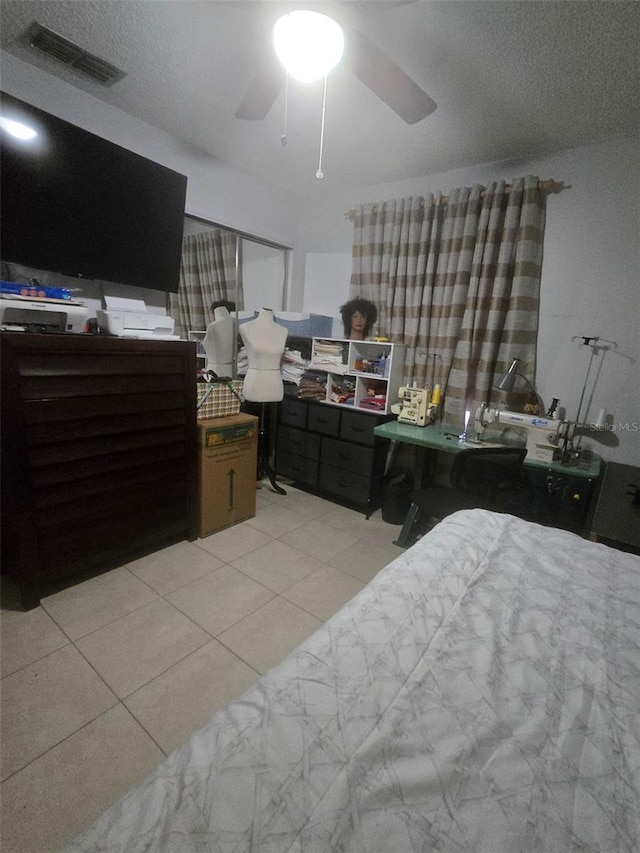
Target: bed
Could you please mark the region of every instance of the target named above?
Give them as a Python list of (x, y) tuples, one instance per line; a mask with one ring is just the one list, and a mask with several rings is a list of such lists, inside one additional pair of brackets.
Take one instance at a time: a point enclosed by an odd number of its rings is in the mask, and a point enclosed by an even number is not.
[(353, 600), (237, 701), (218, 713), (155, 771), (67, 847), (67, 853), (159, 851), (225, 853), (395, 853), (435, 851), (481, 853), (636, 853), (640, 848), (640, 558), (504, 514), (473, 510), (454, 513), (380, 572)]

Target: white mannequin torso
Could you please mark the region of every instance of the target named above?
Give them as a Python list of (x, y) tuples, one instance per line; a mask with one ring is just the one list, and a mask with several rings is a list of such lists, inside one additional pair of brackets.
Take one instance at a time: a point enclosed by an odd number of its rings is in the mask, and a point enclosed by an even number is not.
[(246, 349), (248, 361), (248, 369), (243, 385), (243, 395), (248, 401), (265, 402), (276, 402), (282, 400), (284, 395), (284, 388), (280, 370), (280, 364), (287, 337), (287, 329), (276, 324), (272, 309), (263, 308), (255, 320), (240, 325), (240, 334)]
[(234, 339), (236, 323), (226, 307), (219, 307), (214, 310), (214, 319), (208, 326), (202, 343), (207, 355), (207, 369), (213, 371), (219, 376), (233, 376)]

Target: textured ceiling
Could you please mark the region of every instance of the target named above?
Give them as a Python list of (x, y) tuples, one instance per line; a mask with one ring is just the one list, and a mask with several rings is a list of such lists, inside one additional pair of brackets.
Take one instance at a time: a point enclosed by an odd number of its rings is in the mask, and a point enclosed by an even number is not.
[[(640, 129), (640, 2), (528, 0), (415, 0), (408, 2), (314, 3), (348, 27), (363, 31), (438, 103), (436, 111), (417, 124), (407, 125), (342, 65), (329, 76), (322, 182), (316, 179), (323, 85), (289, 86), (286, 148), (281, 145), (285, 96), (280, 95), (264, 121), (239, 121), (234, 114), (256, 70), (257, 56), (270, 49), (270, 26), (289, 4), (273, 2), (193, 2), (189, 0), (70, 0), (3, 0), (0, 28), (3, 49), (224, 161), (300, 196), (315, 196), (349, 186), (398, 180), (485, 162), (525, 157), (623, 135)], [(19, 37), (36, 20), (125, 71), (127, 76), (107, 89), (19, 44)]]

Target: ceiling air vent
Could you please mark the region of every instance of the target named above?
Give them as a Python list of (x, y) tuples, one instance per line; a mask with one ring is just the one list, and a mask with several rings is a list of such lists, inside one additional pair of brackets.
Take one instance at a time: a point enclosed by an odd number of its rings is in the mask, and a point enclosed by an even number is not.
[(88, 78), (105, 86), (110, 86), (124, 77), (126, 73), (98, 57), (90, 53), (74, 43), (55, 32), (34, 21), (22, 39), (23, 42), (54, 60), (81, 73)]

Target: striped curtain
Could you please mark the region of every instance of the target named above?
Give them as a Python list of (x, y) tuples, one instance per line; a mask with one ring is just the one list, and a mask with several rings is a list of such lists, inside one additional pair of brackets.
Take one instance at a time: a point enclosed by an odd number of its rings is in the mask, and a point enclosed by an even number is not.
[(546, 200), (535, 175), (513, 181), (509, 192), (504, 181), (453, 190), (445, 203), (433, 195), (362, 205), (356, 209), (350, 298), (367, 298), (377, 306), (379, 318), (375, 332), (407, 345), (404, 383), (415, 382), (418, 387), (440, 384), (444, 394), (443, 420), (462, 425), (466, 409), (473, 409), (475, 402), (490, 401), (494, 382), (516, 356), (522, 360), (520, 370), (534, 383), (540, 281)]
[(176, 333), (186, 339), (188, 330), (203, 331), (214, 318), (211, 306), (214, 302), (225, 300), (234, 301), (239, 310), (242, 306), (242, 295), (241, 282), (236, 267), (236, 248), (239, 237), (231, 231), (215, 228), (207, 231), (186, 236), (183, 240), (179, 287), (177, 294), (170, 294), (170, 314), (175, 319)]

